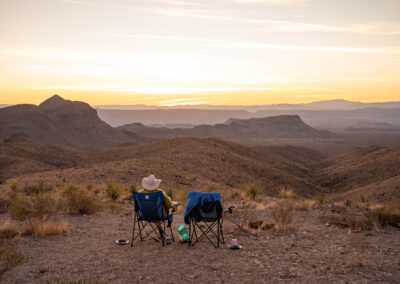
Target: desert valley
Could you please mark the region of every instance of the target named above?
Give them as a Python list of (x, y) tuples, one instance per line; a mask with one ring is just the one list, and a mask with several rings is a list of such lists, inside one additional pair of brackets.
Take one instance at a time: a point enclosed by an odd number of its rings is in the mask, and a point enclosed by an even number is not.
[[(65, 100), (56, 94), (39, 105), (17, 105), (0, 108), (0, 183), (1, 234), (4, 238), (2, 260), (2, 275), (4, 283), (108, 283), (165, 282), (171, 283), (194, 282), (342, 282), (383, 282), (396, 283), (400, 277), (400, 122), (400, 109), (393, 106), (347, 109), (348, 115), (342, 115), (338, 124), (335, 107), (309, 110), (307, 105), (248, 112), (243, 118), (243, 110), (219, 110), (218, 119), (214, 123), (191, 120), (201, 110), (176, 109), (152, 111), (152, 122), (144, 110), (128, 110), (132, 118), (114, 112), (107, 124), (105, 109), (95, 109), (83, 102)], [(163, 179), (161, 186), (173, 199), (184, 203), (175, 214), (174, 229), (183, 222), (183, 213), (189, 191), (221, 192), (224, 207), (235, 206), (232, 216), (227, 213), (224, 224), (225, 240), (238, 239), (244, 248), (233, 252), (225, 245), (217, 250), (205, 242), (190, 248), (178, 242), (163, 247), (152, 240), (135, 243), (133, 247), (115, 245), (117, 238), (130, 239), (133, 222), (132, 192), (139, 190), (141, 179), (151, 174)], [(202, 109), (202, 116), (211, 119), (216, 110)], [(373, 110), (376, 115), (363, 119), (356, 116)], [(122, 119), (128, 123), (111, 126)]]

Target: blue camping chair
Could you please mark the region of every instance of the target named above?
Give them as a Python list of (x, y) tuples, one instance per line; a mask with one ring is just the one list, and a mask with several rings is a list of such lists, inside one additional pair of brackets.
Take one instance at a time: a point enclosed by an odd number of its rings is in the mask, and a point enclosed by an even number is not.
[[(173, 213), (169, 210), (165, 204), (163, 194), (162, 192), (157, 192), (149, 194), (136, 192), (133, 192), (133, 196), (135, 208), (134, 222), (133, 227), (131, 245), (132, 247), (134, 242), (139, 236), (141, 241), (142, 241), (149, 236), (154, 240), (159, 241), (150, 235), (159, 232), (163, 246), (165, 245), (166, 233), (166, 225), (170, 228), (170, 232), (172, 240), (175, 241), (171, 226), (173, 217)], [(163, 211), (166, 212), (166, 216), (163, 215)], [(145, 232), (146, 227), (150, 229)], [(176, 207), (172, 210), (175, 211)]]
[[(191, 191), (188, 195), (188, 201), (184, 217), (185, 223), (189, 225), (189, 246), (193, 246), (198, 242), (205, 238), (209, 240), (212, 245), (216, 248), (218, 248), (220, 243), (225, 243), (222, 227), (224, 214), (231, 213), (234, 206), (229, 207), (227, 210), (223, 211), (222, 202), (220, 193), (206, 193)], [(202, 224), (204, 228), (200, 225)]]

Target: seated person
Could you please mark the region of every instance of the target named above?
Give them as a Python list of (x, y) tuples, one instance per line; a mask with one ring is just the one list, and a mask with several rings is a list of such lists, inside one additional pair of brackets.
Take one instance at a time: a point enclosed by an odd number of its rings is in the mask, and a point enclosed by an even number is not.
[[(164, 201), (168, 209), (169, 208), (173, 208), (178, 205), (178, 202), (172, 201), (171, 199), (164, 190), (158, 188), (161, 182), (161, 179), (156, 179), (154, 175), (149, 175), (151, 176), (145, 177), (142, 180), (142, 184), (143, 188), (138, 192), (142, 193), (149, 194), (157, 192), (161, 192), (163, 193)], [(163, 209), (163, 214), (166, 218), (167, 214)]]

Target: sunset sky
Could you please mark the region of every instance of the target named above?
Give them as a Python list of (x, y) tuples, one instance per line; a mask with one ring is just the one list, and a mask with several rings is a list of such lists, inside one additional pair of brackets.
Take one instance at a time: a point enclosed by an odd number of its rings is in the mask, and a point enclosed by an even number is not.
[(134, 104), (165, 105), (188, 104), (247, 105), (307, 102), (340, 98), (365, 102), (380, 101), (400, 101), (400, 0), (142, 0), (0, 0), (0, 104), (32, 103), (37, 104), (56, 93), (68, 99), (85, 101), (93, 105), (110, 104)]

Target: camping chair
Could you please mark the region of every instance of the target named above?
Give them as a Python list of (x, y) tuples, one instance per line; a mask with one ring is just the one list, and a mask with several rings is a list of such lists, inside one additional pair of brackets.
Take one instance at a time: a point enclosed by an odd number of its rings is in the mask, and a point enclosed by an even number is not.
[[(133, 192), (133, 196), (135, 209), (134, 221), (132, 234), (131, 247), (133, 243), (139, 236), (141, 241), (142, 241), (149, 236), (154, 240), (159, 241), (152, 236), (153, 233), (157, 234), (158, 231), (163, 246), (165, 245), (166, 233), (166, 224), (170, 229), (170, 233), (173, 241), (175, 241), (171, 226), (173, 217), (173, 214), (165, 205), (163, 194), (162, 192), (157, 192), (149, 194), (136, 192)], [(164, 217), (163, 211), (167, 213)], [(173, 213), (176, 209), (176, 205), (173, 210)], [(147, 232), (144, 231), (148, 228)]]
[(188, 202), (185, 213), (185, 223), (189, 225), (189, 246), (193, 246), (198, 242), (205, 238), (216, 248), (218, 248), (220, 243), (225, 243), (222, 227), (223, 223), (223, 217), (225, 213), (232, 213), (232, 207), (231, 207), (223, 213), (222, 206), (222, 202), (220, 193), (213, 193), (191, 192), (188, 195)]

